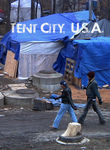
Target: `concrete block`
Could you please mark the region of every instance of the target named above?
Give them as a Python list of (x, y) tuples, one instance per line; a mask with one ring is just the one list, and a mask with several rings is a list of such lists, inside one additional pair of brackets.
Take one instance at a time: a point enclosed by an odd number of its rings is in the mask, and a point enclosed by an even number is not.
[(67, 128), (66, 131), (60, 136), (67, 137), (73, 137), (79, 135), (77, 134), (81, 132), (81, 124), (77, 123), (72, 122), (74, 123), (69, 123)]
[(33, 100), (38, 97), (39, 97), (39, 94), (37, 92), (34, 94), (27, 94), (29, 93), (19, 94), (15, 92), (17, 91), (6, 91), (8, 92), (4, 92), (5, 99), (4, 103), (6, 104), (4, 105), (13, 106), (27, 107), (32, 108), (33, 106)]
[(51, 73), (50, 71), (50, 74), (45, 72), (45, 73), (38, 72), (38, 74), (37, 72), (34, 76), (33, 74), (32, 82), (33, 80), (33, 85), (39, 89), (43, 90), (44, 91), (53, 92), (58, 90), (62, 87), (60, 87), (60, 82), (63, 78), (63, 75), (59, 73), (55, 72), (53, 72)]
[(0, 91), (0, 107), (3, 106), (4, 106), (4, 96)]

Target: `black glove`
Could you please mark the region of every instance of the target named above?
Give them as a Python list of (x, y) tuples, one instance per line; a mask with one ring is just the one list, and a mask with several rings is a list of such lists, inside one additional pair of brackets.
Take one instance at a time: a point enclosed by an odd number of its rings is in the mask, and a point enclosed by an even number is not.
[(103, 102), (100, 98), (99, 100), (99, 104), (102, 105)]
[(74, 104), (73, 109), (76, 110), (77, 110), (77, 108)]
[(59, 97), (54, 97), (55, 100), (59, 99)]

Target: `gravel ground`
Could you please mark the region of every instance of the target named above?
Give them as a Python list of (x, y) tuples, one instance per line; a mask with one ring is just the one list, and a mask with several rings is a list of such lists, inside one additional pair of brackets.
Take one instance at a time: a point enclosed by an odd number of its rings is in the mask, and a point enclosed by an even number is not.
[[(82, 131), (83, 135), (89, 139), (90, 139), (90, 142), (85, 144), (79, 145), (63, 145), (59, 144), (56, 142), (56, 138), (63, 133), (66, 129), (69, 122), (71, 122), (70, 118), (68, 114), (65, 114), (60, 124), (59, 130), (55, 132), (51, 131), (49, 127), (52, 123), (55, 117), (58, 110), (59, 109), (55, 109), (50, 111), (32, 111), (31, 109), (23, 108), (0, 108), (0, 150), (110, 150), (110, 116), (110, 112), (109, 93), (109, 89), (102, 89), (101, 93), (104, 101), (104, 103), (101, 107), (102, 112), (106, 120), (106, 124), (105, 125), (101, 125), (99, 124), (97, 115), (91, 109), (89, 112), (85, 121), (85, 123), (83, 127), (82, 126)], [(73, 97), (76, 101), (81, 103), (85, 103), (85, 91), (76, 89), (72, 86)], [(5, 86), (10, 83), (16, 83), (16, 80), (0, 77), (0, 82), (1, 88)], [(80, 108), (79, 110), (75, 111), (78, 118), (80, 116), (83, 110)]]

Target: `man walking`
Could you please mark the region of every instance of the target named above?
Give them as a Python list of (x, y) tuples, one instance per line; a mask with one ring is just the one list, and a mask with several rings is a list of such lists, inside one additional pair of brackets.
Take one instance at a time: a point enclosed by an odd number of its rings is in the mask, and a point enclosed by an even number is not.
[(98, 86), (97, 83), (94, 78), (95, 77), (95, 73), (91, 71), (92, 72), (90, 72), (87, 74), (89, 81), (86, 91), (87, 99), (87, 103), (84, 110), (82, 115), (81, 116), (78, 121), (79, 123), (83, 124), (89, 109), (90, 109), (91, 105), (93, 109), (97, 114), (98, 115), (100, 124), (105, 124), (105, 121), (100, 110), (99, 109), (96, 102), (96, 98), (97, 96), (100, 105), (102, 104), (102, 100), (100, 96), (100, 94), (98, 90)]
[(60, 109), (55, 119), (51, 128), (54, 129), (58, 129), (59, 125), (60, 122), (63, 116), (66, 112), (67, 111), (68, 111), (70, 115), (73, 122), (77, 122), (77, 118), (75, 114), (74, 109), (77, 110), (77, 107), (73, 104), (72, 100), (72, 96), (71, 89), (70, 89), (65, 81), (61, 81), (60, 84), (63, 90), (62, 93), (62, 95), (54, 99), (57, 99), (62, 98), (62, 102), (60, 108)]

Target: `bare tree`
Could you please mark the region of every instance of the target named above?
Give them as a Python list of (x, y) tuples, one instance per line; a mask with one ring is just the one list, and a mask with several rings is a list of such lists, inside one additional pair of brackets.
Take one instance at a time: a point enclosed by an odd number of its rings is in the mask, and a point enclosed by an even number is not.
[(10, 29), (10, 16), (11, 4), (11, 0), (7, 0), (7, 14), (6, 18), (7, 26), (7, 31), (11, 30)]
[(19, 19), (20, 15), (19, 17), (20, 12), (19, 14), (20, 10), (20, 0), (18, 0), (18, 4), (17, 13), (17, 22), (19, 22)]
[(100, 14), (101, 19), (104, 18), (108, 19), (109, 21), (110, 19), (110, 0), (99, 0), (100, 7), (100, 11), (99, 16)]

